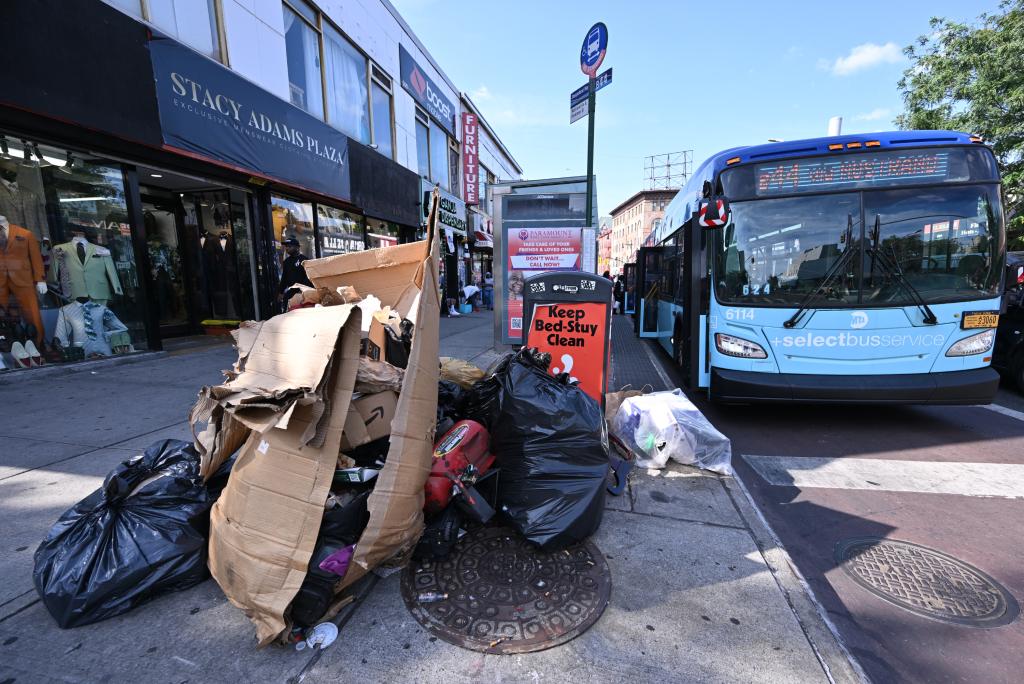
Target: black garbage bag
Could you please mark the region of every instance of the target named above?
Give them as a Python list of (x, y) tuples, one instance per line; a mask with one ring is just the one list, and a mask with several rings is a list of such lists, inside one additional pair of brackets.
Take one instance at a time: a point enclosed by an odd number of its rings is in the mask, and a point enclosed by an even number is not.
[(501, 410), (500, 400), (502, 395), (503, 380), (508, 373), (509, 366), (514, 362), (536, 366), (546, 373), (551, 359), (550, 354), (540, 352), (535, 348), (523, 348), (518, 352), (506, 354), (495, 362), (489, 369), (484, 379), (479, 381), (466, 391), (462, 403), (463, 418), (481, 423), (491, 432)]
[(199, 476), (200, 458), (190, 443), (177, 440), (160, 440), (146, 449), (145, 453), (125, 461), (108, 474), (102, 487), (64, 513), (35, 552), (33, 580), (43, 603), (61, 628), (81, 626), (116, 616), (164, 593), (186, 589), (207, 579), (207, 534), (209, 511), (214, 499)]
[(333, 572), (319, 568), (322, 562), (345, 547), (355, 544), (368, 523), (369, 517), (367, 503), (370, 492), (366, 491), (359, 494), (346, 504), (329, 509), (324, 514), (316, 545), (309, 564), (306, 576), (290, 607), (290, 615), (294, 626), (304, 629), (313, 626), (327, 611), (334, 597), (334, 587), (343, 578)]
[(385, 343), (385, 357), (388, 363), (403, 369), (407, 368), (409, 355), (411, 351), (411, 347), (414, 325), (409, 319), (402, 319), (399, 325), (400, 334), (395, 332), (391, 326), (384, 326), (386, 336)]
[(462, 419), (463, 408), (466, 391), (454, 382), (442, 380), (438, 385), (437, 418), (435, 435), (443, 435), (457, 422)]
[(547, 550), (558, 549), (583, 540), (596, 531), (602, 518), (609, 461), (605, 422), (600, 405), (564, 376), (552, 377), (545, 371), (550, 359), (527, 350), (514, 356), (493, 374), (499, 386), (496, 416), (490, 423), (491, 445), (501, 471), (498, 489), (498, 502), (501, 510), (527, 539)]

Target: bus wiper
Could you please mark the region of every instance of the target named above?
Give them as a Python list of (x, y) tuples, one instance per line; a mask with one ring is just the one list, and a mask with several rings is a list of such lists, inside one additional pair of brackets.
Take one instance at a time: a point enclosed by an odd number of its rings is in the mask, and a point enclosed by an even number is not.
[(871, 255), (872, 281), (874, 268), (876, 263), (908, 293), (915, 304), (923, 312), (923, 323), (934, 326), (938, 321), (935, 315), (918, 291), (910, 282), (901, 268), (893, 245), (893, 257), (892, 261), (878, 246), (880, 235), (880, 215), (876, 214), (871, 237)]
[(835, 276), (844, 271), (854, 252), (852, 245), (853, 221), (852, 214), (848, 214), (848, 219), (844, 239), (846, 249), (828, 270), (819, 285), (801, 301), (796, 311), (783, 325), (787, 329), (793, 328), (802, 318), (808, 309), (811, 302), (830, 285)]

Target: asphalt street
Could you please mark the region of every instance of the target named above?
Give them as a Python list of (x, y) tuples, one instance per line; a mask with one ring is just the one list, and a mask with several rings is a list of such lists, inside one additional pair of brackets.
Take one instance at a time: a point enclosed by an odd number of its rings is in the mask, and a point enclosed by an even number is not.
[[(1024, 398), (1005, 383), (992, 407), (717, 406), (695, 392), (688, 393), (717, 427), (731, 438), (737, 478), (744, 484), (856, 661), (874, 682), (1019, 682), (1024, 666), (1024, 626), (1019, 617), (1004, 625), (998, 619), (976, 622), (961, 618), (990, 609), (999, 614), (1000, 592), (987, 579), (1005, 589), (1005, 620), (1015, 615), (1014, 601), (1024, 601), (1024, 574), (1020, 560), (1020, 541), (1024, 523)], [(858, 571), (836, 558), (853, 540), (864, 540), (879, 553), (878, 539), (910, 542), (909, 552), (876, 558), (877, 566), (859, 571), (870, 586), (886, 588), (885, 598), (854, 578)], [(681, 379), (661, 349), (647, 341), (647, 357), (666, 377), (654, 389), (677, 385)], [(965, 562), (983, 574), (961, 574), (949, 585), (950, 572), (963, 573), (955, 561)]]

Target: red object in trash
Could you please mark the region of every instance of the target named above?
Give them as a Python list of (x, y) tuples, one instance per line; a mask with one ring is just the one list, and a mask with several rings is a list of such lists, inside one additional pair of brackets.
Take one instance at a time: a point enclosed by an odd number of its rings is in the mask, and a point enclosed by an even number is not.
[(431, 472), (425, 485), (425, 501), (424, 510), (428, 513), (437, 513), (445, 509), (451, 501), (456, 480), (471, 486), (476, 478), (486, 473), (493, 465), (495, 458), (489, 451), (490, 434), (482, 424), (472, 421), (464, 420), (457, 423), (437, 441), (435, 445)]

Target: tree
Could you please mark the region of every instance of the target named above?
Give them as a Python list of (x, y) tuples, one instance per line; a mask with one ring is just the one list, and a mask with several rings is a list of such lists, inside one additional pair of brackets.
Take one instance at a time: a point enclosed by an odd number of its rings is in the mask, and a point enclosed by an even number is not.
[(1003, 0), (997, 13), (982, 14), (974, 26), (936, 17), (930, 20), (931, 32), (903, 50), (912, 63), (898, 83), (906, 109), (895, 121), (903, 129), (949, 129), (978, 134), (990, 145), (1000, 165), (1003, 181), (1009, 250), (1024, 250), (1024, 0)]

